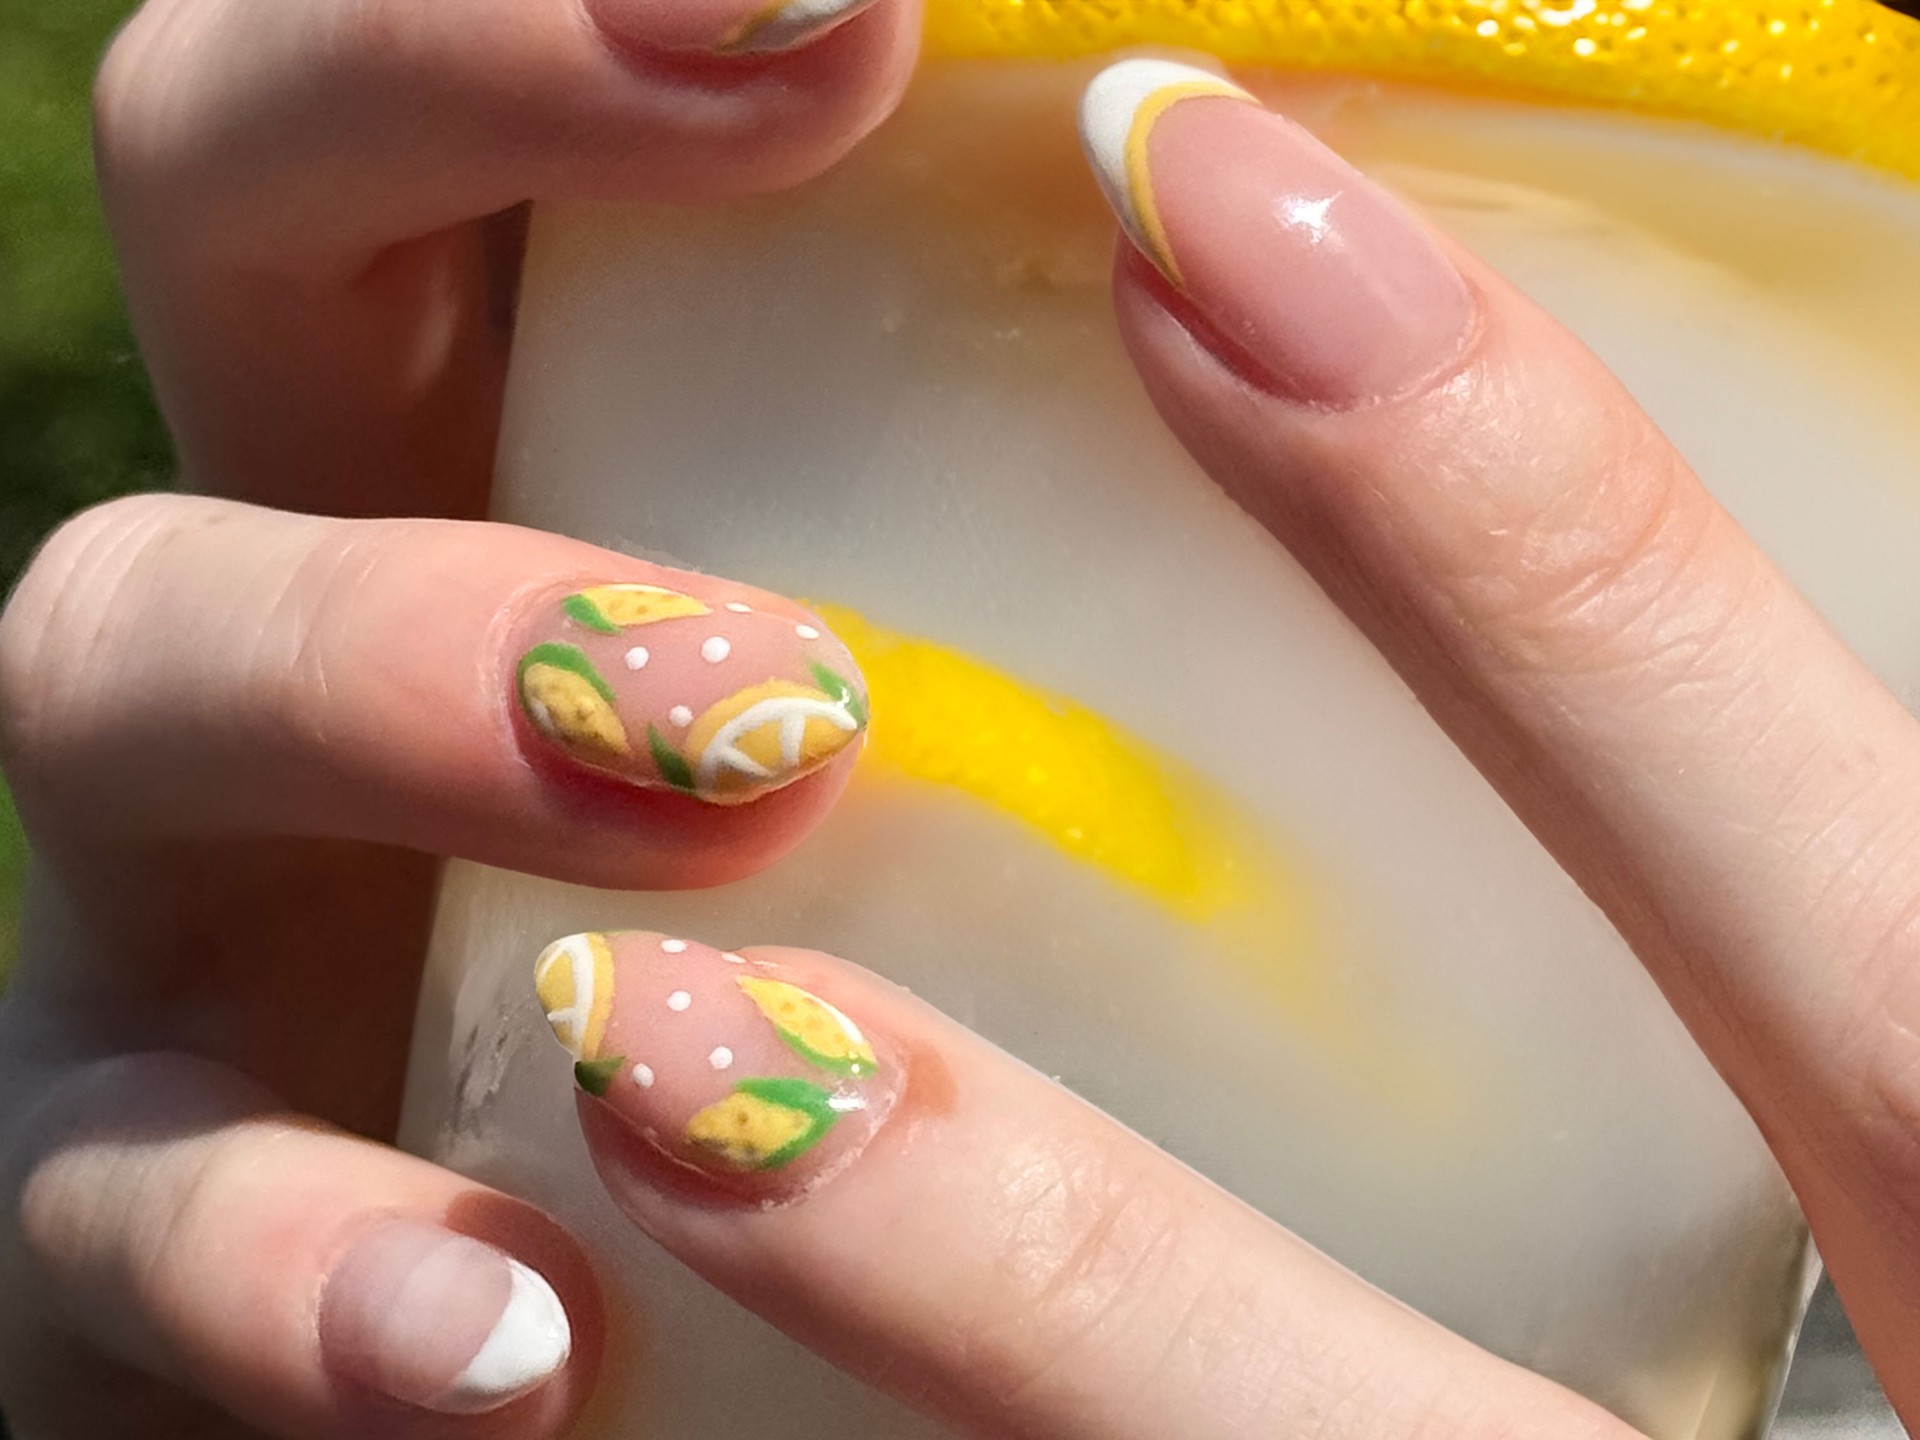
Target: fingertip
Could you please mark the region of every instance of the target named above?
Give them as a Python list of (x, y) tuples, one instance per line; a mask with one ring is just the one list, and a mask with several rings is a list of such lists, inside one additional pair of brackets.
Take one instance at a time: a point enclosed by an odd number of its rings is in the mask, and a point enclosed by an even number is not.
[[(676, 154), (656, 154), (649, 183), (661, 198), (711, 201), (791, 188), (829, 169), (875, 129), (896, 108), (911, 78), (918, 51), (920, 0), (873, 0), (833, 10), (821, 4), (822, 24), (775, 29), (787, 42), (778, 46), (662, 44), (660, 8), (639, 0), (600, 0), (587, 6), (596, 34), (622, 64), (674, 98), (670, 122), (682, 138)], [(674, 40), (691, 39), (684, 20), (671, 29)]]

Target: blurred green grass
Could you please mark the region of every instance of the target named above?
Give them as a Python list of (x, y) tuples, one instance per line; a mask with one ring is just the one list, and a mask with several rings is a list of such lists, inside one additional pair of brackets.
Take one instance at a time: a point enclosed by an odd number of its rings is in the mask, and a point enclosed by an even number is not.
[[(43, 536), (70, 512), (118, 493), (165, 486), (172, 476), (169, 447), (127, 325), (94, 187), (89, 140), (90, 77), (108, 37), (130, 8), (125, 0), (0, 0), (0, 590), (9, 590)], [(0, 980), (14, 953), (25, 846), (12, 806), (0, 789)]]

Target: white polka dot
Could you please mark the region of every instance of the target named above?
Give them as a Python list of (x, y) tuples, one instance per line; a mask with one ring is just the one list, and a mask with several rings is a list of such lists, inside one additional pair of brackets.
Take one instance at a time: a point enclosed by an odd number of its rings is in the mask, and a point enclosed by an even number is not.
[(690, 993), (684, 990), (675, 990), (667, 999), (668, 1008), (676, 1012), (684, 1012), (690, 1007), (692, 1000)]
[(733, 1052), (727, 1046), (718, 1046), (709, 1055), (709, 1062), (714, 1070), (725, 1070), (732, 1065), (734, 1058)]
[(815, 640), (820, 638), (820, 631), (816, 628), (806, 624), (798, 624), (795, 628), (796, 635), (803, 640)]
[(710, 637), (703, 642), (701, 649), (702, 658), (711, 663), (718, 663), (726, 659), (731, 651), (731, 642), (724, 637), (715, 635)]
[(751, 606), (742, 602), (736, 601), (732, 602), (727, 602), (724, 608), (729, 611), (742, 614), (751, 613)]
[(624, 659), (626, 667), (630, 670), (636, 671), (644, 668), (650, 658), (649, 652), (645, 647), (636, 646), (626, 652)]
[(687, 942), (681, 939), (671, 938), (662, 940), (660, 947), (664, 952), (675, 954), (684, 952), (688, 947)]
[(669, 712), (668, 717), (673, 725), (683, 727), (690, 725), (693, 718), (692, 710), (683, 705), (673, 707)]
[(729, 963), (738, 964), (742, 964), (746, 963), (743, 957), (737, 954), (730, 952), (723, 952), (722, 959)]
[(650, 1066), (643, 1064), (636, 1064), (631, 1071), (631, 1077), (636, 1085), (643, 1089), (651, 1088), (655, 1080), (655, 1074)]

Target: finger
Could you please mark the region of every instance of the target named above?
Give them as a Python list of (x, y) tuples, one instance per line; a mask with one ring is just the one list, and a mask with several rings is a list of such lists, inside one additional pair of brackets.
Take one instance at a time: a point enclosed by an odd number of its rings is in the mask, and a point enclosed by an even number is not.
[[(19, 1221), (22, 1266), (13, 1273), (8, 1309), (104, 1351), (156, 1381), (197, 1394), (273, 1436), (406, 1440), (410, 1437), (556, 1436), (589, 1392), (601, 1346), (600, 1300), (585, 1259), (564, 1232), (529, 1207), (423, 1162), (276, 1111), (272, 1098), (234, 1073), (186, 1056), (147, 1055), (110, 1060), (67, 1074), (9, 1138), (5, 1178)], [(7, 1375), (8, 1413), (28, 1433), (73, 1433), (36, 1426), (42, 1403), (71, 1420), (76, 1397), (50, 1395), (33, 1374)]]
[(1211, 473), (1279, 537), (1395, 664), (1423, 702), (1629, 939), (1694, 1035), (1758, 1120), (1794, 1183), (1887, 1388), (1910, 1421), (1920, 1416), (1919, 1318), (1910, 1301), (1920, 1284), (1920, 990), (1913, 982), (1920, 927), (1920, 731), (1746, 537), (1595, 357), (1484, 267), (1438, 242), (1393, 201), (1301, 131), (1196, 72), (1129, 66), (1096, 81), (1083, 112), (1090, 153), (1136, 244), (1121, 262), (1117, 291), (1125, 336), (1160, 411)]
[(366, 4), (345, 0), (237, 8), (210, 0), (151, 0), (111, 47), (95, 89), (98, 168), (142, 347), (188, 473), (201, 485), (276, 503), (357, 513), (477, 513), (484, 497), (507, 341), (490, 317), (486, 237), (471, 222), (529, 200), (710, 200), (788, 186), (825, 170), (889, 112), (909, 75), (918, 25), (915, 0), (880, 0), (864, 7), (818, 0), (626, 0)]
[(35, 840), (57, 859), (190, 836), (297, 835), (372, 840), (605, 886), (700, 885), (740, 876), (785, 850), (821, 817), (844, 782), (865, 724), (864, 689), (850, 656), (818, 619), (786, 599), (727, 580), (662, 569), (554, 536), (479, 523), (321, 520), (203, 499), (151, 496), (113, 503), (68, 524), (37, 559), (0, 621), (0, 752)]
[[(604, 1181), (635, 1222), (702, 1276), (846, 1369), (975, 1435), (1210, 1440), (1281, 1434), (1334, 1440), (1418, 1429), (1423, 1436), (1491, 1435), (1521, 1421), (1530, 1433), (1625, 1440), (1629, 1430), (1577, 1396), (1482, 1352), (1394, 1303), (1072, 1096), (878, 978), (818, 953), (766, 948), (726, 954), (694, 941), (631, 933), (575, 936), (549, 947), (534, 969), (539, 1000), (574, 1065), (582, 1124)], [(549, 1084), (569, 1078), (556, 1055)]]

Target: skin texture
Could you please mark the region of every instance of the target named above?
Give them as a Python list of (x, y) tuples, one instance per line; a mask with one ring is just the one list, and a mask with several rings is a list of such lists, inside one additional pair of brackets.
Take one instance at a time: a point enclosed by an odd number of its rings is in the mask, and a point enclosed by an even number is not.
[[(830, 805), (843, 760), (746, 806), (717, 807), (544, 764), (515, 728), (500, 680), (515, 605), (581, 584), (673, 578), (577, 543), (476, 522), (302, 518), (215, 499), (141, 498), (84, 515), (54, 538), (0, 618), (0, 752), (41, 858), (21, 975), (0, 1016), (0, 1404), (33, 1436), (554, 1436), (593, 1383), (600, 1301), (578, 1246), (529, 1207), (379, 1144), (392, 1131), (435, 854), (455, 853), (594, 884), (709, 884), (770, 862)], [(1193, 247), (1249, 237), (1191, 223), (1172, 174), (1155, 185), (1194, 294), (1123, 248), (1115, 288), (1122, 327), (1155, 404), (1212, 474), (1299, 557), (1620, 926), (1780, 1150), (1897, 1406), (1920, 1419), (1910, 1308), (1916, 1273), (1913, 937), (1920, 733), (1767, 565), (1595, 359), (1470, 257), (1444, 252), (1473, 301), (1471, 328), (1393, 395), (1309, 406), (1288, 381), (1334, 337), (1246, 326), (1241, 287)], [(826, 166), (886, 110), (907, 68), (910, 10), (884, 0), (792, 55), (676, 70), (621, 52), (559, 7), (233, 7), (165, 0), (134, 19), (101, 78), (101, 165), (144, 341), (190, 474), (205, 489), (336, 513), (470, 514), (482, 496), (504, 346), (485, 218), (532, 195), (649, 193), (699, 200), (796, 180)], [(633, 1220), (710, 1281), (843, 1365), (976, 1435), (1078, 1440), (1626, 1435), (1617, 1420), (1412, 1315), (1133, 1135), (888, 984), (830, 957), (768, 948), (744, 956), (860, 1022), (898, 1095), (796, 1192), (765, 1206), (665, 1176), (641, 1106), (581, 1096), (579, 1113), (602, 1177)], [(373, 1395), (328, 1356), (318, 1297), (356, 1243), (396, 1219), (470, 1234), (546, 1277), (573, 1324), (571, 1359), (549, 1382), (491, 1415), (438, 1416)], [(1235, 100), (1171, 106), (1149, 162), (1190, 172), (1231, 153), (1238, 185), (1297, 182), (1306, 140)], [(607, 1027), (637, 1049), (666, 1022), (661, 1005)], [(1342, 237), (1345, 274), (1365, 277), (1359, 233)], [(571, 1056), (553, 1049), (551, 1083), (572, 1084)]]

